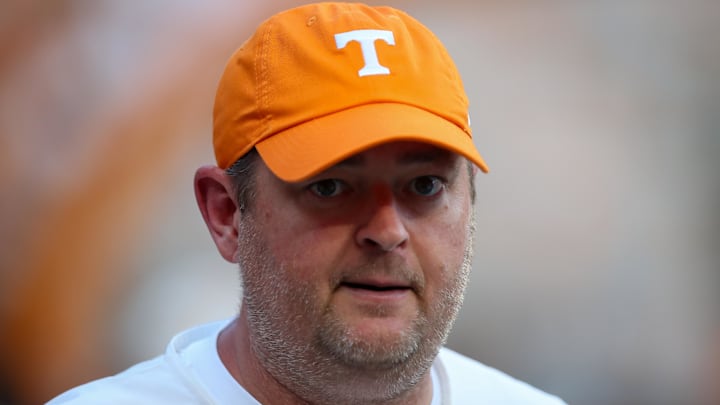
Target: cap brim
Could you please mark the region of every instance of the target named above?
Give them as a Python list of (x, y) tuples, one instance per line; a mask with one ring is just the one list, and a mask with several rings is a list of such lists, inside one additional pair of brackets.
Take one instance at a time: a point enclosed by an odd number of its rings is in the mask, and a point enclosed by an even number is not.
[(405, 104), (391, 103), (374, 103), (351, 108), (312, 120), (296, 126), (274, 135), (258, 143), (256, 148), (266, 164), (277, 177), (288, 182), (302, 181), (353, 155), (378, 145), (395, 141), (413, 141), (427, 143), (455, 152), (467, 158), (484, 172), (488, 172), (488, 168), (474, 145), (470, 136), (453, 123), (428, 111)]

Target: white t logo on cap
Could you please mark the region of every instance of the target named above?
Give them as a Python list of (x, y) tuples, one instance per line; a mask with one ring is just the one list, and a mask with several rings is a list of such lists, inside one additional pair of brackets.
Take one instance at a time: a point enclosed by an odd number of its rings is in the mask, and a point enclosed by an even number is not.
[(375, 44), (375, 40), (382, 40), (389, 45), (395, 46), (394, 34), (390, 31), (386, 30), (373, 30), (368, 29), (364, 30), (357, 30), (336, 34), (335, 37), (337, 49), (343, 49), (349, 42), (356, 41), (360, 44), (365, 66), (357, 72), (360, 77), (372, 75), (386, 75), (390, 74), (390, 70), (386, 67), (381, 65), (378, 60)]

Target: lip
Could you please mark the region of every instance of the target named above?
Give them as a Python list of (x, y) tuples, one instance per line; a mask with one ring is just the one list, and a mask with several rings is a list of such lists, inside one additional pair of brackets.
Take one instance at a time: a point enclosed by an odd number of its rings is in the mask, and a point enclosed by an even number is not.
[(340, 285), (355, 289), (365, 289), (373, 291), (384, 291), (399, 290), (412, 289), (413, 287), (412, 283), (406, 279), (398, 277), (394, 277), (385, 275), (363, 275), (365, 276), (348, 277), (342, 280)]
[(343, 281), (338, 288), (340, 291), (344, 291), (350, 294), (357, 299), (378, 303), (389, 303), (403, 299), (414, 291), (410, 283), (403, 281), (384, 278), (366, 278), (364, 279), (355, 279)]

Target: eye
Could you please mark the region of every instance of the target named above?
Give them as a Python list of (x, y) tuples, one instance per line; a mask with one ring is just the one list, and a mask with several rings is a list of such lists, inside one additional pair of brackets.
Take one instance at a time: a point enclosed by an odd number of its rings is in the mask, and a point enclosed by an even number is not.
[(444, 188), (444, 184), (439, 177), (431, 176), (422, 176), (412, 180), (410, 183), (410, 188), (411, 192), (421, 196), (432, 196), (440, 192)]
[(319, 197), (326, 198), (334, 197), (339, 195), (347, 189), (347, 185), (343, 181), (336, 179), (325, 179), (313, 183), (309, 185), (309, 191)]

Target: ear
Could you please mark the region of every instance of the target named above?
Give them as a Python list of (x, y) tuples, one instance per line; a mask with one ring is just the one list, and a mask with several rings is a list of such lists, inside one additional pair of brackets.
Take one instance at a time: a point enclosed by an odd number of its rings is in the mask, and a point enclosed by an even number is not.
[(229, 262), (236, 262), (235, 256), (238, 242), (238, 231), (236, 225), (236, 216), (240, 213), (235, 201), (232, 184), (230, 179), (223, 170), (215, 166), (203, 166), (196, 171), (194, 182), (194, 189), (197, 202), (203, 218), (210, 232), (212, 238), (220, 254)]

